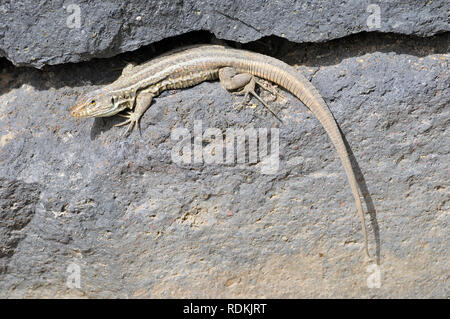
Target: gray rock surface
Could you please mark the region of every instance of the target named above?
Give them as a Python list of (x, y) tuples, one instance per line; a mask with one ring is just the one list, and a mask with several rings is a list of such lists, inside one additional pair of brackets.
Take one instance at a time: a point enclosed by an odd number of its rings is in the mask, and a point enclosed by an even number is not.
[[(249, 49), (266, 48), (267, 52), (299, 68), (320, 91), (336, 118), (352, 150), (368, 210), (370, 249), (377, 256), (381, 273), (381, 288), (368, 288), (367, 281), (374, 272), (363, 258), (361, 229), (349, 187), (339, 160), (323, 129), (312, 115), (300, 102), (284, 91), (272, 104), (284, 121), (282, 126), (253, 99), (248, 107), (240, 107), (241, 99), (224, 91), (217, 82), (205, 83), (190, 89), (167, 92), (155, 100), (142, 121), (142, 138), (136, 132), (127, 138), (121, 138), (122, 129), (113, 127), (122, 118), (75, 120), (67, 113), (77, 96), (117, 79), (124, 57), (47, 67), (45, 71), (28, 68), (17, 68), (0, 59), (0, 297), (267, 297), (355, 297), (448, 298), (449, 240), (449, 124), (450, 78), (447, 34), (424, 39), (394, 35), (370, 34), (354, 36), (319, 44), (298, 45), (279, 40), (251, 43)], [(202, 120), (204, 128), (280, 127), (280, 168), (274, 175), (263, 175), (257, 165), (175, 165), (170, 156), (175, 143), (169, 136), (175, 127), (192, 128), (194, 120)], [(80, 269), (80, 287), (67, 286), (74, 265)], [(128, 55), (127, 59), (151, 58), (150, 50)]]
[(165, 38), (182, 34), (190, 31), (205, 30), (212, 32), (217, 38), (236, 41), (243, 43), (274, 35), (299, 43), (325, 41), (365, 31), (391, 32), (410, 35), (429, 36), (450, 30), (448, 17), (449, 5), (448, 0), (380, 1), (364, 0), (300, 1), (290, 0), (270, 1), (256, 0), (234, 1), (205, 0), (149, 1), (134, 0), (122, 1), (104, 1), (24, 0), (20, 1), (2, 0), (0, 4), (0, 56), (5, 56), (16, 65), (27, 65), (40, 68), (49, 64), (85, 61), (95, 57), (110, 57), (120, 53), (130, 51)]

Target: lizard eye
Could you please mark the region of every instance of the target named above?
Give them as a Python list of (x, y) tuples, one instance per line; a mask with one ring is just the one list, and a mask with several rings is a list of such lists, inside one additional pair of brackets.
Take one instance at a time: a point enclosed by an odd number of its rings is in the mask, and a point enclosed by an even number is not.
[(95, 103), (95, 100), (93, 100), (89, 103), (92, 105), (96, 104)]

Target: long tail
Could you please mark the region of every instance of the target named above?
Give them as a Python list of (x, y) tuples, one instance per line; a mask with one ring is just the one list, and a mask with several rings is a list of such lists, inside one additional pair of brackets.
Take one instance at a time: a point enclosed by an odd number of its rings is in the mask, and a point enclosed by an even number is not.
[(348, 153), (334, 117), (323, 99), (315, 87), (300, 73), (294, 68), (281, 61), (273, 59), (269, 62), (263, 61), (250, 64), (247, 71), (257, 76), (273, 82), (285, 88), (301, 100), (311, 111), (323, 126), (328, 135), (335, 147), (340, 158), (347, 176), (354, 198), (361, 222), (365, 244), (365, 253), (370, 258), (368, 247), (367, 229), (365, 221), (363, 208), (360, 197), (357, 181), (353, 170), (351, 164)]
[(367, 230), (364, 215), (363, 207), (361, 201), (358, 185), (349, 157), (346, 147), (336, 122), (331, 112), (315, 87), (302, 75), (296, 72), (297, 81), (292, 93), (296, 95), (311, 111), (317, 118), (324, 128), (335, 147), (340, 158), (348, 179), (354, 198), (355, 202), (361, 222), (365, 245), (364, 246), (366, 255), (370, 258), (368, 247), (368, 241)]

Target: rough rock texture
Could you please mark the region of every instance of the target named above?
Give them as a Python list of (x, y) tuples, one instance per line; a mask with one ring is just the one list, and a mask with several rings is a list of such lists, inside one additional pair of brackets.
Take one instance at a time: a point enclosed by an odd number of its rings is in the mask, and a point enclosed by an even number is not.
[[(275, 39), (250, 44), (249, 48), (271, 54), (293, 65), (310, 78), (332, 110), (356, 158), (355, 164), (369, 212), (370, 251), (377, 256), (381, 271), (381, 287), (369, 289), (366, 283), (373, 270), (363, 258), (361, 229), (350, 190), (336, 153), (318, 122), (302, 104), (286, 92), (272, 104), (284, 121), (282, 126), (253, 99), (248, 107), (240, 107), (241, 98), (230, 95), (215, 82), (201, 84), (191, 89), (167, 92), (155, 100), (142, 121), (142, 138), (136, 132), (127, 138), (121, 138), (122, 129), (113, 127), (121, 118), (73, 120), (67, 112), (79, 94), (114, 80), (119, 74), (124, 57), (50, 67), (44, 71), (14, 67), (3, 59), (0, 63), (0, 297), (365, 297), (449, 297), (449, 142), (449, 33), (425, 39), (393, 35), (365, 34), (319, 44), (298, 45)], [(176, 127), (192, 128), (194, 120), (203, 120), (203, 128), (280, 127), (280, 168), (274, 175), (263, 175), (257, 165), (176, 165), (170, 155), (175, 143), (169, 136)], [(71, 263), (80, 266), (80, 288), (70, 288), (66, 283)], [(149, 49), (126, 56), (133, 60), (153, 57)]]
[(29, 65), (40, 68), (45, 65), (89, 60), (93, 57), (110, 57), (122, 52), (131, 51), (143, 46), (168, 37), (183, 34), (190, 31), (205, 30), (212, 32), (219, 39), (233, 40), (243, 43), (259, 39), (265, 36), (276, 35), (299, 43), (325, 41), (364, 31), (392, 32), (401, 34), (428, 36), (450, 30), (448, 18), (449, 5), (447, 0), (384, 1), (360, 0), (305, 1), (291, 0), (270, 1), (256, 0), (234, 1), (202, 0), (147, 1), (135, 0), (121, 1), (23, 0), (19, 1), (1, 0), (0, 5), (0, 56), (4, 56), (17, 65)]

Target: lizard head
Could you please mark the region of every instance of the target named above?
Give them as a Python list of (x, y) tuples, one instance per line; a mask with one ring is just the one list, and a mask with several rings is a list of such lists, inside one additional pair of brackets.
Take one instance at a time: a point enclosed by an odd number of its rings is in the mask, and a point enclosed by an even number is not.
[(97, 90), (87, 94), (79, 97), (74, 106), (71, 108), (70, 113), (71, 116), (77, 118), (102, 117), (112, 116), (118, 113), (128, 107), (128, 100), (124, 100), (116, 98), (111, 94), (104, 90)]

